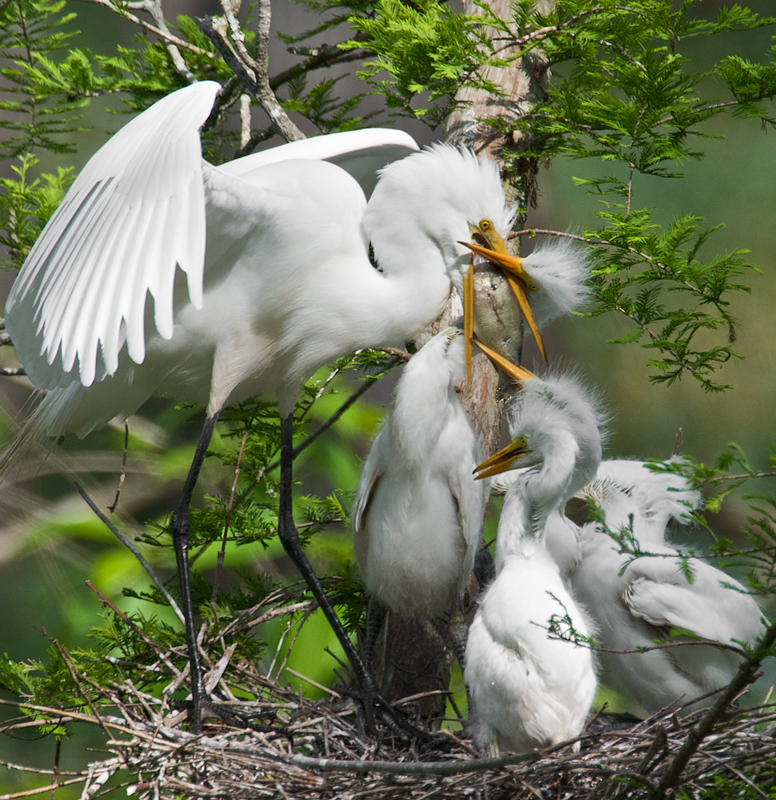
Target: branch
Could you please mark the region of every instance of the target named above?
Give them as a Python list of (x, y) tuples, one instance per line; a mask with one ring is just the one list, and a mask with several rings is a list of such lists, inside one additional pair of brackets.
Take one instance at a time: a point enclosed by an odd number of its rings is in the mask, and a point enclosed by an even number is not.
[[(536, 761), (550, 753), (566, 747), (568, 742), (545, 750), (492, 758), (485, 758), (454, 762), (446, 761), (416, 762), (403, 762), (368, 760), (347, 761), (329, 758), (317, 758), (296, 754), (275, 753), (274, 757), (281, 761), (299, 766), (327, 771), (334, 771), (360, 773), (385, 773), (401, 775), (452, 775), (482, 772), (525, 762)], [(249, 747), (256, 747), (250, 743)]]
[(723, 717), (729, 706), (740, 693), (755, 680), (765, 658), (776, 642), (776, 624), (770, 626), (760, 645), (749, 659), (742, 664), (734, 678), (714, 704), (702, 718), (698, 724), (691, 729), (684, 743), (666, 770), (656, 788), (651, 794), (651, 800), (661, 800), (668, 791), (676, 788), (689, 761), (702, 742), (712, 731), (715, 726)]
[(331, 50), (325, 45), (321, 48), (316, 48), (306, 60), (279, 73), (269, 80), (270, 88), (274, 91), (298, 76), (318, 69), (327, 68), (337, 65), (365, 59), (377, 55), (374, 51), (367, 49), (352, 51)]
[(269, 0), (260, 0), (258, 7), (258, 33), (256, 43), (257, 59), (253, 58), (246, 49), (243, 34), (238, 21), (226, 0), (222, 0), (222, 7), (231, 35), (232, 48), (224, 33), (216, 29), (213, 19), (208, 15), (197, 19), (198, 26), (213, 42), (226, 62), (253, 95), (270, 118), (273, 126), (287, 141), (305, 139), (304, 135), (292, 121), (280, 104), (270, 86), (268, 74), (268, 45), (271, 14)]
[(190, 51), (214, 60), (218, 58), (218, 54), (203, 49), (180, 38), (171, 33), (166, 29), (161, 28), (144, 21), (124, 8), (116, 5), (110, 0), (85, 0), (88, 2), (103, 6), (118, 14), (134, 24), (139, 26), (158, 36), (170, 44)]
[(83, 488), (78, 482), (74, 482), (75, 487), (81, 496), (94, 513), (119, 540), (123, 544), (129, 549), (141, 565), (146, 571), (171, 608), (182, 623), (185, 621), (183, 615), (177, 604), (156, 575), (152, 568), (132, 542), (128, 539), (109, 521), (92, 500)]

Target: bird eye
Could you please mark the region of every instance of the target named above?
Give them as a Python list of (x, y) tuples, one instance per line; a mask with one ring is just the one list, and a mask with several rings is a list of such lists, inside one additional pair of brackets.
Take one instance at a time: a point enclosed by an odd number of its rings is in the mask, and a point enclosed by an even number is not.
[(484, 232), (492, 229), (493, 225), (492, 221), (486, 218), (485, 218), (480, 221), (479, 226), (480, 230)]

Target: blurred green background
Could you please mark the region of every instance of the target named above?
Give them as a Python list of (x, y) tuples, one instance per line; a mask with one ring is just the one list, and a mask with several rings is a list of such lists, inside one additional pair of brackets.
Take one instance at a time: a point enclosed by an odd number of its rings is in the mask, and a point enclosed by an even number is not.
[[(608, 457), (667, 458), (673, 451), (678, 429), (682, 430), (682, 452), (703, 460), (712, 460), (734, 440), (744, 447), (754, 466), (765, 467), (770, 443), (775, 442), (776, 342), (773, 319), (776, 302), (776, 132), (726, 116), (708, 121), (704, 132), (714, 137), (698, 142), (706, 157), (681, 165), (682, 179), (636, 179), (633, 207), (658, 208), (664, 222), (684, 213), (705, 217), (705, 226), (726, 225), (706, 244), (704, 254), (746, 247), (761, 273), (745, 276), (752, 293), (736, 295), (733, 309), (740, 321), (736, 346), (746, 360), (727, 363), (716, 379), (734, 388), (711, 395), (688, 378), (670, 387), (649, 382), (648, 352), (635, 345), (605, 344), (628, 329), (628, 323), (613, 316), (560, 320), (547, 333), (547, 347), (554, 361), (575, 366), (602, 392), (613, 417)], [(71, 647), (87, 645), (89, 628), (100, 623), (101, 605), (84, 583), (88, 579), (128, 612), (138, 603), (121, 596), (122, 586), (144, 587), (147, 579), (134, 559), (91, 514), (66, 479), (55, 475), (59, 453), (33, 469), (33, 478), (3, 487), (0, 510), (0, 601), (7, 612), (0, 615), (0, 649), (16, 659), (44, 658), (50, 643), (43, 632)], [(132, 427), (130, 468), (117, 518), (128, 536), (140, 531), (144, 520), (169, 513), (186, 471), (202, 415), (176, 411), (167, 401), (153, 401)], [(390, 399), (393, 380), (375, 389), (300, 459), (296, 475), (305, 490), (327, 494), (334, 487), (355, 490), (362, 460)], [(529, 212), (529, 227), (578, 232), (593, 224), (601, 203), (574, 184), (573, 177), (592, 177), (603, 172), (596, 162), (556, 159), (539, 175), (539, 207)], [(108, 429), (82, 442), (69, 442), (68, 466), (83, 469), (89, 492), (101, 506), (112, 501), (121, 467), (123, 431)], [(106, 10), (74, 1), (81, 44), (106, 55), (117, 40), (129, 45), (134, 28)], [(322, 647), (338, 650), (324, 623), (313, 618), (295, 648), (288, 666), (326, 685), (336, 664)], [(711, 63), (720, 47), (757, 61), (767, 59), (773, 31), (767, 28), (737, 37), (689, 43), (684, 53), (702, 67)], [(87, 114), (93, 130), (79, 137), (79, 155), (55, 160), (79, 167), (124, 120), (103, 111), (119, 104), (100, 99)], [(251, 565), (278, 577), (289, 572), (279, 545), (264, 551), (258, 547), (229, 549), (227, 566)], [(711, 523), (718, 534), (737, 538), (748, 510), (739, 493)], [(315, 559), (347, 558), (350, 538), (343, 526), (331, 530), (311, 547)], [(313, 24), (296, 5), (275, 3), (273, 29), (298, 30)], [(210, 459), (199, 492), (226, 492), (231, 483), (231, 470)], [(85, 743), (98, 746), (99, 738), (86, 735), (64, 743), (62, 768), (83, 763)], [(12, 418), (28, 394), (22, 379), (3, 379), (2, 391)], [(8, 760), (30, 764), (30, 743), (0, 736), (0, 754)], [(38, 777), (14, 773), (0, 778), (0, 792), (20, 790), (41, 782)], [(280, 620), (260, 634), (268, 641), (265, 669), (272, 663), (286, 623)], [(165, 578), (174, 575), (172, 554), (145, 553)], [(52, 765), (54, 742), (44, 740), (34, 758), (40, 765)], [(442, 136), (414, 123), (404, 126), (423, 143)], [(315, 408), (321, 420), (345, 397), (344, 392)], [(185, 4), (184, 13), (216, 12), (213, 4)], [(288, 64), (283, 47), (276, 45), (272, 62), (279, 70)], [(762, 481), (744, 491), (774, 492), (774, 481)], [(772, 1), (747, 4), (761, 13), (773, 12)], [(703, 2), (700, 11), (713, 15), (721, 3)], [(54, 169), (54, 157), (43, 157), (43, 170)], [(299, 686), (301, 681), (289, 673), (279, 678)], [(6, 348), (0, 354), (4, 364), (14, 363)], [(723, 87), (702, 87), (718, 98)], [(3, 286), (6, 292), (13, 276), (4, 275)], [(347, 509), (352, 497), (339, 495)], [(13, 712), (0, 708), (0, 719)], [(533, 244), (524, 242), (524, 255)]]

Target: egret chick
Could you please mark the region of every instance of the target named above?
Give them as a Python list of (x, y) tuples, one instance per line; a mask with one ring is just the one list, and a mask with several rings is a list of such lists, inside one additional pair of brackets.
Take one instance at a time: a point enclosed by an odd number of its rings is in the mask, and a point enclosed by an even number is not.
[(366, 460), (354, 504), (352, 518), (355, 556), (365, 584), (370, 594), (395, 613), (430, 618), (449, 612), (461, 598), (481, 537), (485, 486), (471, 475), (481, 458), (478, 441), (455, 390), (465, 377), (464, 344), (460, 329), (451, 327), (433, 337), (408, 363), (397, 385), (393, 411), (376, 439)]
[[(597, 523), (588, 523), (581, 530), (581, 558), (572, 578), (575, 593), (591, 612), (597, 626), (603, 680), (636, 701), (650, 714), (669, 707), (676, 708), (730, 683), (742, 659), (733, 649), (696, 644), (655, 650), (655, 640), (666, 639), (672, 644), (694, 641), (692, 637), (670, 635), (671, 629), (683, 629), (698, 637), (737, 649), (737, 640), (752, 644), (765, 633), (767, 625), (757, 604), (738, 581), (700, 559), (690, 558), (685, 562), (691, 578), (686, 573), (680, 551), (665, 541), (666, 526), (671, 518), (684, 525), (689, 522), (688, 512), (699, 506), (701, 497), (682, 475), (652, 471), (643, 462), (615, 460), (602, 463), (594, 482), (581, 493), (602, 506), (606, 528), (617, 534), (624, 532), (628, 544), (651, 555), (636, 557), (620, 551), (620, 545)], [(640, 648), (653, 648), (646, 652), (615, 653), (606, 651), (636, 651)]]
[[(221, 169), (202, 160), (199, 132), (221, 87), (215, 82), (201, 82), (172, 93), (129, 122), (89, 160), (32, 249), (12, 289), (6, 308), (6, 323), (20, 359), (35, 387), (47, 391), (27, 432), (57, 436), (72, 431), (83, 435), (117, 417), (125, 419), (154, 394), (161, 393), (207, 406), (207, 416), (181, 498), (171, 518), (190, 653), (195, 730), (199, 728), (205, 692), (199, 661), (188, 577), (189, 503), (220, 411), (226, 405), (266, 391), (276, 393), (281, 417), (281, 463), (279, 537), (335, 630), (364, 690), (374, 686), (301, 548), (292, 515), (293, 410), (300, 383), (326, 362), (358, 348), (402, 344), (439, 315), (470, 254), (459, 242), (486, 217), (504, 237), (511, 219), (496, 167), (467, 150), (439, 144), (383, 168), (370, 201), (349, 172), (327, 161), (279, 157), (271, 163)], [(336, 140), (357, 157), (376, 145), (373, 134), (363, 148), (358, 135)], [(387, 131), (376, 139), (400, 150), (407, 137)], [(375, 270), (369, 258), (370, 241), (380, 268)], [(322, 149), (332, 158), (339, 145)]]
[(568, 499), (594, 474), (602, 448), (597, 422), (604, 419), (593, 396), (573, 377), (526, 381), (510, 424), (513, 442), (479, 467), (481, 476), (489, 476), (510, 468), (516, 460), (532, 468), (518, 473), (508, 490), (499, 522), (496, 545), (496, 578), (484, 595), (469, 632), (464, 677), (472, 698), (475, 737), (480, 745), (522, 752), (558, 743), (577, 736), (582, 730), (598, 686), (591, 648), (576, 645), (573, 639), (592, 635), (587, 616), (564, 585), (558, 566), (546, 548), (545, 533), (549, 517), (561, 513)]
[[(523, 317), (533, 333), (542, 356), (546, 359), (546, 351), (539, 331), (549, 320), (578, 311), (589, 295), (589, 289), (586, 283), (590, 273), (590, 265), (583, 250), (577, 245), (565, 240), (557, 240), (539, 247), (526, 257), (522, 258), (509, 255), (504, 244), (486, 225), (485, 230), (473, 230), (474, 243), (466, 243), (475, 255), (464, 285), (464, 307), (470, 306), (473, 331), (480, 341), (510, 359), (516, 360), (523, 337), (514, 338), (514, 321), (505, 325), (504, 320), (512, 320), (511, 305), (516, 299)], [(503, 272), (513, 297), (508, 298), (500, 282), (478, 280), (475, 274), (482, 270), (482, 259), (495, 265)], [(481, 286), (475, 302), (475, 281)], [(482, 293), (489, 296), (486, 303)]]

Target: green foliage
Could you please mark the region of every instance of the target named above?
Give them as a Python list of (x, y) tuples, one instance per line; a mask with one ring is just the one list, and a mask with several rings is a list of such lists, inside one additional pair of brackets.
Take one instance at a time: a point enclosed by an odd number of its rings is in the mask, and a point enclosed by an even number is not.
[[(712, 378), (717, 367), (737, 355), (733, 349), (737, 321), (729, 311), (732, 292), (749, 291), (738, 279), (752, 268), (744, 250), (702, 257), (700, 252), (716, 228), (703, 228), (701, 219), (691, 214), (663, 225), (657, 222), (657, 211), (638, 208), (635, 200), (643, 176), (663, 178), (680, 177), (675, 165), (689, 158), (700, 158), (704, 121), (731, 108), (748, 117), (757, 115), (766, 123), (774, 122), (760, 102), (776, 95), (776, 66), (745, 64), (741, 59), (723, 58), (709, 71), (699, 71), (679, 52), (688, 39), (774, 24), (740, 7), (722, 10), (715, 22), (697, 18), (693, 1), (672, 10), (672, 3), (650, 0), (623, 7), (584, 1), (558, 4), (546, 17), (530, 11), (532, 3), (521, 3), (524, 13), (513, 44), (522, 52), (541, 47), (554, 73), (546, 99), (513, 124), (527, 140), (527, 153), (542, 158), (561, 155), (604, 162), (610, 170), (602, 176), (577, 179), (591, 193), (601, 196), (605, 209), (599, 212), (600, 226), (586, 231), (586, 239), (593, 244), (598, 305), (593, 315), (614, 311), (633, 321), (631, 332), (612, 341), (619, 343), (639, 342), (658, 353), (646, 362), (653, 368), (652, 381), (671, 383), (687, 372), (707, 390), (727, 389)], [(724, 79), (733, 99), (723, 103), (702, 95), (715, 77)], [(721, 341), (709, 348), (707, 332), (721, 332)]]
[(431, 0), (408, 4), (395, 0), (379, 0), (372, 16), (352, 15), (350, 25), (364, 36), (344, 43), (341, 47), (347, 49), (367, 47), (377, 53), (377, 59), (365, 63), (358, 76), (368, 81), (374, 92), (384, 96), (388, 107), (402, 114), (420, 119), (434, 128), (445, 120), (455, 106), (455, 93), (464, 84), (496, 92), (495, 85), (484, 78), (479, 69), (484, 60), (482, 51), (489, 53), (493, 48), (483, 30), (475, 26), (473, 18), (455, 12), (447, 5)]
[(18, 164), (11, 164), (11, 169), (17, 178), (0, 178), (0, 185), (4, 191), (0, 195), (0, 245), (7, 249), (7, 257), (13, 265), (20, 267), (45, 224), (56, 209), (74, 178), (71, 168), (58, 167), (56, 175), (45, 173), (38, 178), (32, 177), (32, 170), (39, 161), (34, 156), (27, 154), (19, 157)]
[(308, 90), (306, 77), (303, 73), (288, 83), (289, 97), (280, 102), (286, 111), (294, 111), (307, 118), (324, 134), (340, 131), (352, 130), (362, 127), (368, 117), (350, 115), (360, 104), (365, 95), (359, 94), (343, 99), (338, 96), (335, 91), (337, 85), (344, 76), (334, 79), (325, 79)]
[(12, 100), (0, 102), (0, 110), (5, 112), (0, 120), (0, 129), (10, 132), (10, 137), (0, 143), (0, 157), (16, 157), (35, 148), (42, 147), (55, 152), (73, 152), (73, 146), (62, 142), (61, 135), (81, 130), (75, 123), (79, 116), (73, 111), (81, 106), (80, 100), (67, 99), (54, 106), (47, 93), (36, 85), (35, 78), (40, 64), (48, 62), (54, 54), (61, 52), (74, 33), (64, 29), (75, 17), (73, 13), (63, 14), (65, 0), (18, 0), (0, 4), (0, 72), (8, 84), (4, 91), (12, 96)]

